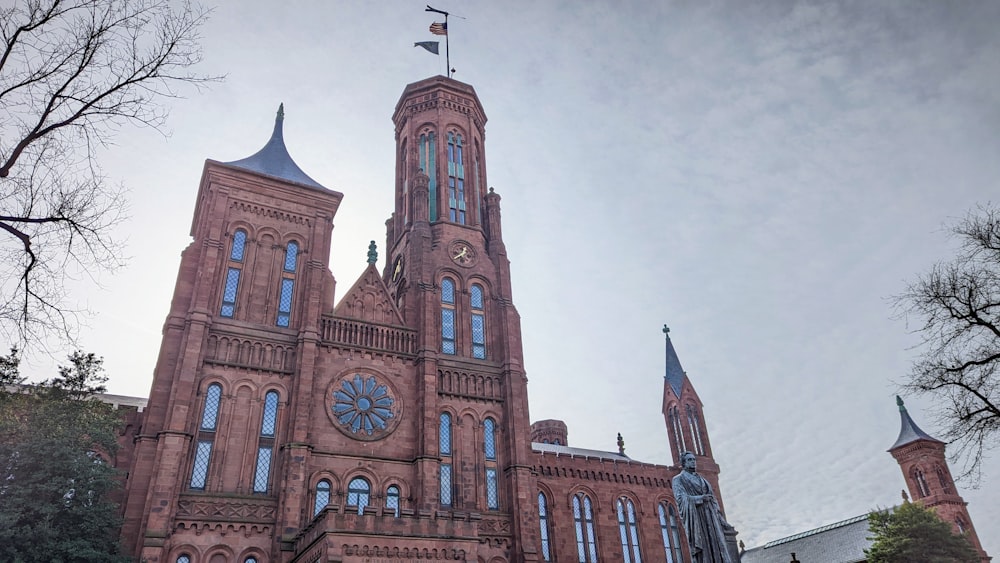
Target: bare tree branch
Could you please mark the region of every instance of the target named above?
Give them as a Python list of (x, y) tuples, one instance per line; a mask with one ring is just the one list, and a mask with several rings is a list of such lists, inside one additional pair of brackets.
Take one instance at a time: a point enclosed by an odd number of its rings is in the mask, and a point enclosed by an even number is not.
[(961, 478), (970, 479), (974, 485), (979, 483), (981, 463), (986, 454), (1000, 443), (1000, 209), (988, 203), (979, 207), (951, 226), (951, 234), (959, 242), (955, 258), (935, 264), (929, 272), (917, 278), (894, 302), (901, 317), (920, 319), (918, 333), (922, 336), (921, 353), (902, 387), (906, 390), (929, 395), (935, 399), (935, 414), (944, 429), (944, 438), (957, 446), (951, 457), (964, 464)]
[(178, 96), (180, 86), (199, 86), (219, 78), (193, 74), (187, 70), (200, 61), (199, 32), (208, 12), (185, 1), (159, 0), (22, 0), (9, 7), (0, 7), (0, 334), (23, 351), (53, 335), (72, 341), (80, 312), (67, 303), (66, 281), (123, 265), (122, 247), (113, 235), (113, 229), (124, 217), (125, 202), (123, 188), (109, 184), (95, 159), (95, 148), (106, 145), (121, 126), (128, 124), (161, 128), (167, 115), (164, 100)]

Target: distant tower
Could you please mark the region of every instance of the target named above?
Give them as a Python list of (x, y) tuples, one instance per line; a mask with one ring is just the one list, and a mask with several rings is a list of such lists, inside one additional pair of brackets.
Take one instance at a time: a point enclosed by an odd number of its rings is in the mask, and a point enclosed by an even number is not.
[(719, 487), (719, 467), (714, 459), (704, 419), (702, 402), (682, 367), (669, 335), (670, 330), (665, 324), (663, 330), (665, 337), (665, 376), (662, 407), (670, 443), (673, 463), (679, 465), (680, 456), (685, 450), (697, 455), (698, 473), (704, 476), (711, 484), (722, 508), (721, 494)]
[(945, 443), (932, 437), (920, 429), (910, 417), (901, 398), (897, 396), (897, 404), (899, 408), (901, 420), (901, 428), (897, 440), (888, 451), (899, 463), (909, 490), (911, 498), (927, 507), (932, 508), (941, 519), (952, 524), (957, 532), (965, 534), (981, 556), (983, 561), (990, 560), (982, 547), (966, 507), (967, 503), (959, 495), (945, 457)]

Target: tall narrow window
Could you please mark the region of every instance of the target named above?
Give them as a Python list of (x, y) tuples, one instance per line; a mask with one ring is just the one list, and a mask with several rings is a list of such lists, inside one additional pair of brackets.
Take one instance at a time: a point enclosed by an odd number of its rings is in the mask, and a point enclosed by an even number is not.
[(401, 143), (399, 159), (401, 163), (401, 168), (398, 175), (403, 178), (402, 185), (402, 192), (401, 194), (402, 200), (399, 207), (402, 212), (404, 225), (408, 225), (410, 221), (410, 207), (408, 193), (408, 186), (410, 179), (411, 171), (409, 167), (407, 148), (407, 141), (405, 138)]
[(358, 477), (351, 480), (348, 489), (347, 506), (356, 508), (357, 514), (362, 515), (365, 507), (369, 504), (370, 494), (370, 485), (366, 479)]
[(440, 469), (439, 495), (441, 504), (447, 506), (452, 505), (452, 449), (451, 445), (452, 441), (451, 417), (449, 413), (442, 413), (440, 416), (439, 431), (439, 449), (442, 459)]
[(666, 559), (666, 563), (682, 563), (682, 558), (676, 513), (672, 505), (663, 502), (658, 505), (658, 513)]
[(641, 563), (641, 554), (639, 544), (634, 504), (630, 499), (624, 497), (617, 499), (616, 506), (624, 563)]
[(594, 535), (594, 521), (591, 499), (583, 493), (578, 493), (573, 498), (572, 502), (577, 543), (578, 559), (579, 563), (598, 563), (596, 544), (596, 539)]
[(677, 455), (680, 456), (687, 448), (677, 406), (673, 405), (668, 409), (668, 414), (670, 429), (674, 439), (674, 444), (678, 447)]
[(216, 431), (221, 400), (222, 387), (218, 384), (211, 384), (207, 389), (204, 404), (202, 417), (197, 440), (190, 484), (190, 488), (204, 490), (206, 486), (207, 476)]
[(483, 425), (484, 431), (483, 444), (484, 448), (486, 487), (487, 509), (492, 510), (499, 510), (499, 496), (497, 474), (496, 427), (495, 421), (491, 418), (486, 418)]
[(435, 166), (436, 144), (435, 133), (426, 130), (420, 137), (418, 158), (421, 167), (429, 177), (429, 213), (431, 222), (436, 221), (438, 217), (437, 186), (436, 182), (437, 178), (437, 174)]
[(473, 357), (479, 359), (486, 359), (485, 331), (484, 294), (482, 286), (473, 283), (470, 294), (471, 316), (472, 352)]
[(461, 224), (466, 224), (466, 212), (462, 138), (460, 134), (449, 132), (447, 137), (448, 177), (448, 190), (449, 220)]
[(916, 467), (913, 471), (913, 475), (914, 481), (917, 486), (918, 493), (920, 498), (930, 495), (930, 491), (922, 470)]
[(938, 479), (944, 493), (949, 494), (952, 492), (950, 482), (941, 466), (937, 465), (935, 469)]
[(385, 499), (386, 497), (385, 504), (386, 512), (392, 513), (395, 517), (399, 517), (400, 513), (400, 490), (397, 486), (393, 485), (387, 488)]
[(230, 252), (228, 265), (220, 312), (220, 316), (232, 318), (235, 314), (236, 302), (239, 286), (241, 272), (243, 265), (245, 250), (245, 246), (247, 235), (246, 231), (239, 229), (234, 233)]
[(700, 427), (700, 421), (695, 408), (691, 405), (686, 405), (688, 422), (696, 454), (701, 455), (706, 455), (706, 451), (704, 447)]
[(254, 493), (267, 493), (269, 489), (269, 480), (273, 454), (279, 397), (277, 392), (269, 391), (265, 396), (264, 407), (262, 419), (253, 489)]
[(550, 538), (550, 527), (547, 508), (547, 501), (544, 493), (539, 492), (538, 497), (538, 507), (540, 527), (540, 532), (542, 555), (544, 561), (552, 561), (551, 545)]
[(281, 327), (288, 327), (290, 324), (290, 319), (295, 278), (295, 274), (297, 267), (297, 260), (299, 248), (297, 243), (293, 241), (288, 243), (286, 247), (285, 257), (279, 292), (278, 310), (276, 324)]
[(455, 282), (449, 278), (444, 278), (441, 283), (441, 326), (442, 342), (441, 347), (442, 353), (452, 355), (456, 354), (456, 330), (455, 319), (456, 315), (455, 306)]
[(323, 479), (317, 483), (316, 488), (314, 506), (314, 517), (317, 515), (329, 504), (331, 496), (331, 484), (329, 480)]
[(955, 520), (955, 524), (959, 534), (965, 535), (967, 527), (963, 519), (959, 515)]

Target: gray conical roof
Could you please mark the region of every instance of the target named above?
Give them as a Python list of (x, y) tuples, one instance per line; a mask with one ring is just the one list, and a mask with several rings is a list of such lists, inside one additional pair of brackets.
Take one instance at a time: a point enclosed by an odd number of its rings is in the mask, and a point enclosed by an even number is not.
[(919, 428), (909, 415), (901, 398), (897, 396), (896, 401), (899, 408), (901, 421), (901, 427), (899, 435), (895, 443), (888, 449), (890, 451), (907, 444), (920, 440), (927, 440), (940, 443), (944, 443), (934, 438)]
[(284, 116), (283, 103), (278, 110), (272, 135), (264, 147), (254, 154), (244, 159), (223, 163), (231, 166), (321, 189), (326, 189), (302, 171), (289, 154), (283, 140), (283, 122)]
[(682, 385), (687, 376), (682, 367), (669, 335), (669, 329), (665, 324), (663, 330), (665, 337), (665, 355), (665, 378), (671, 387), (677, 397), (680, 397)]

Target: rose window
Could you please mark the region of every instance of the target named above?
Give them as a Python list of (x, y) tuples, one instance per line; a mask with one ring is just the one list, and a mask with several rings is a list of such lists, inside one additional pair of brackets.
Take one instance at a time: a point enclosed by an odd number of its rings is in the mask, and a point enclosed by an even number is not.
[(385, 431), (389, 423), (394, 417), (393, 406), (395, 402), (387, 386), (379, 383), (375, 377), (370, 375), (354, 374), (353, 377), (346, 378), (341, 381), (339, 388), (335, 388), (332, 394), (332, 414), (344, 429), (355, 435), (371, 436), (377, 432)]

